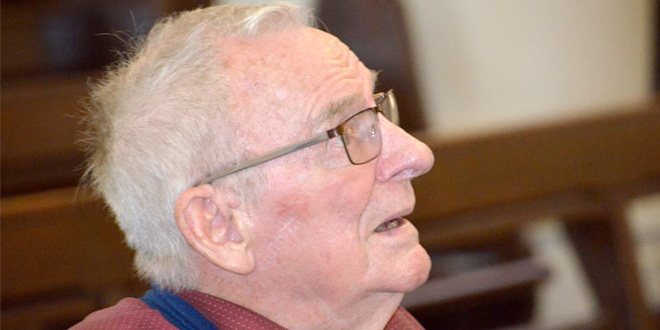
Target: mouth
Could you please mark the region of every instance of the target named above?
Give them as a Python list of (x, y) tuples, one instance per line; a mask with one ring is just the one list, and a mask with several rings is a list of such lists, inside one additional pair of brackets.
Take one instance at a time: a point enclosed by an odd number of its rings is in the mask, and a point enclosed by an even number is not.
[(403, 225), (405, 220), (402, 218), (396, 218), (384, 222), (377, 227), (374, 231), (377, 233), (384, 232), (398, 227), (402, 225)]

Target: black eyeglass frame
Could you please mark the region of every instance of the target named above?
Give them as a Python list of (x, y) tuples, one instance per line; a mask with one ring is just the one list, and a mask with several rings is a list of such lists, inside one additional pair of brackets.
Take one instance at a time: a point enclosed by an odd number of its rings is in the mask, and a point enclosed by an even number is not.
[[(384, 93), (378, 93), (374, 94), (374, 99), (377, 107), (367, 108), (357, 113), (345, 120), (334, 128), (317, 134), (309, 138), (302, 141), (296, 142), (246, 162), (231, 169), (209, 175), (194, 186), (200, 186), (205, 184), (209, 184), (221, 178), (229, 175), (264, 163), (308, 147), (331, 139), (335, 137), (342, 137), (343, 128), (346, 123), (355, 117), (365, 112), (370, 111), (374, 112), (376, 118), (376, 122), (379, 122), (378, 117), (378, 113), (382, 113), (391, 122), (398, 126), (399, 122), (398, 107), (392, 88)], [(366, 164), (380, 155), (381, 150), (373, 157), (365, 161), (357, 163), (352, 160), (345, 141), (342, 142), (347, 156), (352, 165)]]

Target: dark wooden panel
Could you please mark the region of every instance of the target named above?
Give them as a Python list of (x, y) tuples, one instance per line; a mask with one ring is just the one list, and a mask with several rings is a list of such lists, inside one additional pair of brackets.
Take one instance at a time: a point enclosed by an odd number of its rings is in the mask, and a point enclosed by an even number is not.
[(87, 84), (88, 75), (56, 76), (45, 78), (23, 80), (3, 81), (2, 88), (2, 128), (1, 132), (2, 146), (2, 196), (76, 184), (83, 160), (82, 152), (76, 148), (75, 143), (79, 129), (78, 121), (81, 116), (81, 103), (87, 92)]
[[(627, 220), (624, 215), (624, 207), (612, 200), (610, 211), (599, 214), (586, 215), (567, 223), (566, 230), (578, 255), (602, 309), (604, 314), (610, 316), (610, 323), (613, 329), (656, 329), (645, 304), (639, 277), (639, 269), (637, 265), (635, 244)], [(588, 221), (579, 221), (584, 219)]]
[(66, 329), (77, 323), (88, 314), (98, 308), (93, 300), (77, 297), (68, 297), (51, 301), (41, 302), (37, 302), (22, 306), (3, 308), (2, 315), (2, 329), (11, 330), (35, 330)]
[(145, 34), (159, 17), (181, 10), (190, 9), (209, 4), (209, 0), (132, 0), (128, 1), (104, 0), (87, 1), (71, 0), (7, 0), (2, 2), (1, 22), (2, 28), (1, 67), (3, 79), (56, 73), (65, 74), (74, 71), (100, 69), (115, 60), (117, 50), (126, 51), (129, 43), (124, 41)]
[(78, 194), (76, 188), (63, 189), (2, 199), (2, 289), (3, 309), (6, 302), (54, 292), (73, 291), (81, 292), (97, 290), (113, 284), (134, 281), (131, 263), (132, 254), (123, 243), (123, 236), (100, 201), (95, 200), (83, 193)]
[(598, 194), (600, 189), (624, 186), (636, 181), (642, 182), (660, 177), (660, 109), (649, 107), (645, 109), (623, 111), (613, 115), (509, 133), (466, 140), (447, 142), (431, 137), (422, 137), (433, 149), (436, 159), (435, 167), (426, 175), (414, 182), (417, 193), (418, 203), (413, 218), (419, 221), (431, 220), (481, 208), (528, 200), (563, 192)]

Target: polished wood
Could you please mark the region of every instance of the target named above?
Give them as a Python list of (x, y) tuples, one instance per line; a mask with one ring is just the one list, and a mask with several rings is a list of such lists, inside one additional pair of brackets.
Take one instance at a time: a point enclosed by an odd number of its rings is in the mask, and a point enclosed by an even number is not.
[(191, 9), (210, 4), (209, 0), (138, 0), (126, 1), (104, 0), (89, 1), (67, 0), (6, 0), (2, 2), (1, 20), (2, 30), (1, 47), (1, 69), (3, 84), (6, 79), (53, 74), (65, 75), (86, 70), (99, 70), (117, 59), (117, 52), (130, 50), (132, 42), (146, 33), (158, 18), (181, 10)]
[(82, 116), (82, 103), (88, 91), (87, 79), (96, 76), (93, 72), (70, 76), (54, 76), (24, 79), (16, 79), (2, 82), (1, 120), (2, 124), (1, 136), (2, 142), (2, 178), (1, 183), (3, 196), (20, 193), (26, 193), (66, 186), (76, 185), (81, 173), (84, 156), (74, 143), (78, 138), (78, 122)]
[(566, 218), (574, 218), (566, 224), (567, 232), (577, 252), (585, 271), (603, 311), (613, 329), (654, 329), (651, 325), (653, 321), (647, 313), (638, 276), (639, 272), (636, 261), (634, 244), (629, 226), (624, 214), (624, 206), (614, 200), (606, 212), (585, 215), (576, 220), (572, 215)]
[(37, 295), (55, 290), (99, 288), (119, 282), (132, 280), (131, 267), (132, 254), (123, 243), (123, 236), (115, 224), (113, 218), (104, 207), (102, 202), (73, 187), (2, 199), (2, 296), (3, 300), (32, 295)]
[(453, 275), (434, 278), (429, 279), (422, 287), (404, 297), (402, 305), (411, 312), (426, 329), (490, 329), (509, 328), (513, 325), (525, 329), (521, 325), (528, 323), (532, 319), (535, 307), (535, 289), (548, 276), (547, 271), (544, 267), (529, 259), (522, 259), (517, 261), (500, 263), (492, 266), (458, 273)]
[(93, 300), (87, 297), (64, 297), (28, 303), (20, 306), (3, 306), (2, 315), (2, 329), (31, 330), (60, 329), (66, 329), (76, 323), (87, 315), (95, 310), (97, 306)]
[(123, 236), (102, 203), (74, 187), (3, 198), (1, 206), (2, 236), (2, 327), (14, 328), (11, 324), (23, 324), (22, 329), (45, 329), (50, 324), (61, 324), (76, 322), (92, 311), (113, 304), (121, 297), (138, 295), (147, 287), (135, 277), (132, 268), (132, 253), (123, 243)]
[(589, 199), (597, 198), (606, 191), (625, 189), (634, 192), (636, 184), (660, 183), (660, 110), (655, 104), (637, 109), (619, 110), (614, 114), (572, 122), (530, 128), (519, 131), (451, 141), (430, 135), (416, 134), (432, 147), (437, 161), (429, 174), (415, 181), (415, 186), (418, 191), (418, 203), (414, 216), (419, 221), (461, 214), (471, 210), (494, 207), (527, 200), (540, 200), (544, 197), (577, 194)]
[(506, 262), (484, 268), (463, 272), (457, 275), (431, 278), (419, 290), (405, 296), (402, 304), (407, 308), (415, 308), (439, 302), (445, 303), (450, 302), (464, 302), (484, 293), (501, 292), (512, 288), (535, 285), (548, 276), (548, 270), (531, 259), (523, 259), (515, 261)]

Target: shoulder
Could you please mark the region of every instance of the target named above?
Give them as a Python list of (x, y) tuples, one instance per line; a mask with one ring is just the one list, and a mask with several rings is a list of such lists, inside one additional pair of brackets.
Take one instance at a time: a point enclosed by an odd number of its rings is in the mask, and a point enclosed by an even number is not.
[(175, 329), (158, 311), (152, 309), (147, 305), (138, 299), (132, 298), (125, 298), (115, 305), (92, 313), (79, 323), (70, 329), (75, 330), (81, 330), (92, 329), (105, 330), (158, 329), (162, 329), (166, 330)]

